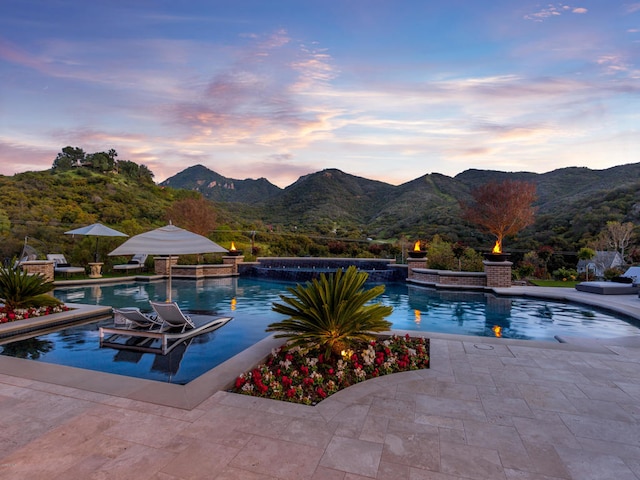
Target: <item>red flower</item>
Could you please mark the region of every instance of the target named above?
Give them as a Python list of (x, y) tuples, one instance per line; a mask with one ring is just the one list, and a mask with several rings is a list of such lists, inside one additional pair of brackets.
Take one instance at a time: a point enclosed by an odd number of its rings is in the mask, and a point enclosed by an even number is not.
[(319, 387), (316, 389), (316, 393), (323, 399), (327, 397), (327, 395), (321, 387)]
[(292, 385), (292, 381), (289, 377), (285, 376), (283, 376), (281, 380), (283, 387), (287, 388), (291, 386)]
[(238, 389), (242, 387), (245, 383), (245, 380), (241, 377), (236, 378), (235, 387)]
[(295, 396), (296, 395), (296, 391), (295, 388), (291, 388), (286, 391), (286, 396), (289, 398), (291, 398)]
[(334, 373), (334, 369), (333, 368), (329, 368), (328, 370), (328, 374), (331, 375), (335, 374)]
[(303, 380), (303, 384), (306, 386), (312, 385), (313, 383), (313, 379), (309, 378), (310, 377), (305, 377)]
[(318, 356), (318, 362), (320, 363), (324, 363), (324, 356), (321, 352)]
[(300, 370), (304, 375), (308, 375), (309, 371), (308, 367), (304, 365), (303, 364), (300, 368)]

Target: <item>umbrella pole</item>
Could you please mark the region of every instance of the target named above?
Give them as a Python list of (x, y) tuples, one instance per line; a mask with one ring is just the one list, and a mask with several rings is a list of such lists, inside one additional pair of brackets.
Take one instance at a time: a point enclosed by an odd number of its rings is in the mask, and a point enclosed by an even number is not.
[(169, 257), (168, 266), (169, 272), (168, 283), (167, 302), (171, 302), (172, 300), (171, 295), (172, 297), (172, 258), (170, 254)]
[(96, 243), (94, 257), (94, 262), (97, 263), (98, 261), (98, 244), (99, 238), (100, 237), (96, 236)]

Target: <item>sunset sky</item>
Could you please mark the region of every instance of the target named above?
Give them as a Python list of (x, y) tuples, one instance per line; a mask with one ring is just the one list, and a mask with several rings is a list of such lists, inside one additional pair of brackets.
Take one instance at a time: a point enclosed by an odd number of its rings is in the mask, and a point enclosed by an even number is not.
[(0, 174), (47, 169), (64, 146), (79, 146), (89, 153), (115, 148), (120, 158), (149, 166), (159, 182), (192, 165), (202, 164), (224, 176), (237, 179), (264, 177), (284, 188), (300, 176), (328, 168), (397, 185), (433, 172), (453, 176), (469, 168), (541, 172), (577, 165), (599, 170), (640, 160), (640, 1), (582, 0), (577, 3), (541, 3), (523, 0), (184, 0), (107, 0), (95, 2), (72, 0), (1, 0), (0, 5)]

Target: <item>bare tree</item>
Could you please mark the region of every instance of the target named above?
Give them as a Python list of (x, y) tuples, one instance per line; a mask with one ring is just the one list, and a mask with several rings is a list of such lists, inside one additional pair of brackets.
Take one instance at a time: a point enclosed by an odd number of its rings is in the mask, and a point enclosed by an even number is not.
[(498, 248), (501, 250), (504, 237), (514, 235), (524, 228), (532, 224), (535, 217), (535, 209), (532, 205), (536, 198), (536, 188), (534, 183), (522, 181), (506, 180), (500, 183), (493, 181), (478, 187), (472, 191), (473, 202), (461, 205), (463, 210), (463, 219), (476, 224), (485, 231), (496, 236)]
[(166, 213), (167, 220), (169, 220), (176, 225), (180, 227), (201, 235), (206, 236), (216, 227), (216, 211), (211, 202), (203, 198), (186, 198), (175, 202), (168, 209)]
[(631, 222), (621, 223), (617, 221), (608, 221), (604, 230), (601, 234), (603, 239), (606, 243), (607, 247), (619, 252), (623, 261), (625, 261), (625, 251), (632, 239), (634, 225)]

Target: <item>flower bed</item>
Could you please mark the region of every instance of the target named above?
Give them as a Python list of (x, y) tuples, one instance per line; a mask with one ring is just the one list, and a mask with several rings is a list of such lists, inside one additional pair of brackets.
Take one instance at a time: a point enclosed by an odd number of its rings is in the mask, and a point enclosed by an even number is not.
[(0, 307), (0, 323), (5, 323), (52, 314), (70, 310), (67, 306), (63, 305), (58, 306), (34, 307), (9, 310), (5, 306)]
[(343, 352), (342, 360), (327, 359), (317, 350), (305, 350), (298, 347), (291, 348), (286, 345), (272, 352), (266, 362), (238, 377), (232, 391), (238, 393), (310, 405), (314, 405), (335, 392), (361, 381), (387, 374), (411, 370), (429, 368), (429, 339), (418, 337), (407, 337), (394, 336), (362, 345), (359, 349)]

